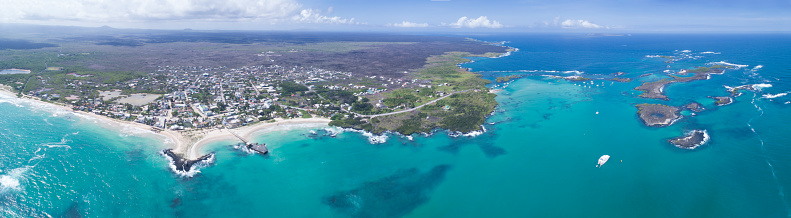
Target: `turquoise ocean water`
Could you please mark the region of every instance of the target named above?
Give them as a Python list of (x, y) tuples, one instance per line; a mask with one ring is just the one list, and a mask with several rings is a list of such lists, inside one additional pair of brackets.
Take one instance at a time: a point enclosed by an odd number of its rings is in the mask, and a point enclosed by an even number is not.
[[(791, 168), (790, 96), (780, 96), (791, 91), (791, 35), (639, 35), (624, 37), (593, 37), (581, 35), (498, 35), (477, 38), (486, 41), (509, 41), (505, 45), (520, 49), (509, 56), (493, 59), (475, 58), (475, 62), (462, 65), (489, 78), (518, 74), (526, 77), (509, 83), (497, 96), (500, 105), (484, 126), (487, 131), (474, 137), (452, 137), (441, 130), (429, 136), (415, 135), (413, 140), (389, 134), (385, 143), (371, 144), (364, 134), (316, 126), (264, 131), (254, 140), (268, 144), (272, 154), (265, 156), (249, 154), (230, 146), (231, 142), (218, 142), (205, 149), (216, 152), (215, 161), (201, 168), (192, 179), (174, 174), (159, 151), (168, 147), (164, 137), (80, 116), (53, 107), (0, 95), (0, 216), (5, 217), (225, 217), (248, 216), (287, 217), (724, 217), (788, 217), (790, 208)], [(707, 80), (668, 85), (665, 89), (670, 101), (643, 99), (632, 89), (644, 82), (664, 78), (665, 72), (710, 65), (716, 62), (737, 66)], [(637, 118), (635, 104), (656, 103), (679, 106), (693, 101), (702, 103), (706, 110), (693, 115), (684, 111), (684, 118), (666, 128), (645, 127)], [(712, 139), (694, 150), (676, 148), (666, 140), (696, 129), (705, 129)], [(759, 90), (743, 92), (732, 104), (719, 107), (708, 96), (728, 96), (725, 86), (761, 84)], [(594, 85), (551, 79), (542, 75), (606, 78), (618, 71), (634, 81), (626, 83), (594, 79)], [(594, 167), (599, 156), (611, 155), (609, 162), (600, 168)], [(656, 54), (677, 57), (671, 64)]]

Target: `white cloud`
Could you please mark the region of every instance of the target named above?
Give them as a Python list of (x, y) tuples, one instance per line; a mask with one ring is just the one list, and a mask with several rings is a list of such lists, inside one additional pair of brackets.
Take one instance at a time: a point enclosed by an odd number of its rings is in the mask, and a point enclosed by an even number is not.
[(574, 20), (568, 19), (560, 23), (561, 28), (585, 28), (592, 29), (609, 28), (607, 27), (592, 23), (586, 20)]
[(485, 16), (480, 16), (479, 18), (475, 19), (471, 19), (465, 16), (458, 19), (457, 22), (451, 23), (446, 25), (457, 28), (467, 27), (465, 28), (500, 28), (505, 27), (497, 21), (491, 20), (491, 21)]
[(388, 26), (401, 27), (409, 28), (416, 27), (429, 27), (429, 24), (427, 23), (416, 23), (405, 21), (404, 21), (400, 23), (390, 24), (386, 25)]
[(59, 21), (63, 20), (72, 21), (97, 22), (130, 22), (160, 20), (190, 20), (213, 21), (232, 21), (247, 20), (273, 23), (293, 21), (315, 23), (352, 23), (354, 19), (348, 19), (337, 17), (328, 17), (313, 9), (304, 9), (302, 5), (295, 0), (225, 0), (221, 1), (211, 0), (115, 0), (111, 1), (101, 0), (4, 0), (0, 9), (0, 22), (35, 21)]
[(555, 28), (572, 29), (605, 29), (618, 28), (616, 27), (608, 26), (596, 24), (591, 22), (587, 20), (577, 19), (578, 20), (572, 19), (565, 19), (565, 20), (560, 17), (556, 17), (551, 21), (542, 21), (536, 24), (539, 27)]
[(360, 24), (356, 22), (355, 23), (354, 18), (349, 19), (336, 16), (331, 17), (323, 15), (320, 10), (307, 9), (303, 9), (299, 14), (292, 17), (292, 20), (305, 23), (321, 23), (344, 24)]

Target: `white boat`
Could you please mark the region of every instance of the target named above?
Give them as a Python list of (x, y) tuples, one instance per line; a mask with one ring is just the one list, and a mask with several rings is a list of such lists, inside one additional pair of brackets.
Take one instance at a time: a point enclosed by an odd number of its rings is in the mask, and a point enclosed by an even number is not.
[(597, 163), (596, 167), (600, 167), (607, 162), (610, 157), (609, 155), (605, 155), (601, 156), (598, 160), (598, 165)]
[(595, 114), (599, 114), (599, 111), (596, 111)]

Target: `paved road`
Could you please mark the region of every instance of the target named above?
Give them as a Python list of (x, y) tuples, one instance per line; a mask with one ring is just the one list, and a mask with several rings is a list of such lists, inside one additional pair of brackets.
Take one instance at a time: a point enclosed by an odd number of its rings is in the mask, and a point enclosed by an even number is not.
[(384, 116), (398, 114), (402, 113), (409, 112), (419, 109), (426, 105), (431, 104), (448, 97), (454, 94), (459, 93), (470, 91), (471, 90), (465, 90), (461, 91), (457, 91), (426, 103), (413, 108), (400, 111), (393, 112), (381, 114), (369, 115), (364, 115), (352, 112), (351, 113), (355, 114), (362, 117), (367, 117), (372, 118), (380, 116)]

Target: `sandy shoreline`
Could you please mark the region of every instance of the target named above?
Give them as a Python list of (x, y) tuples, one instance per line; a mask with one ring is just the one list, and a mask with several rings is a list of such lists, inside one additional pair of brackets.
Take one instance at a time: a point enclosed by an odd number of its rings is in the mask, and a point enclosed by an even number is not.
[[(150, 132), (168, 138), (173, 145), (174, 152), (184, 154), (188, 159), (193, 159), (201, 156), (199, 152), (206, 145), (214, 142), (228, 140), (241, 141), (230, 132), (230, 130), (249, 141), (258, 132), (266, 129), (281, 128), (285, 128), (297, 125), (313, 124), (320, 125), (327, 125), (331, 120), (326, 118), (312, 118), (276, 119), (273, 123), (262, 122), (234, 129), (220, 129), (216, 128), (195, 130), (178, 131), (168, 130), (154, 132), (152, 126), (134, 122), (114, 119), (104, 116), (82, 111), (76, 111), (67, 105), (46, 102), (26, 96), (22, 98), (50, 105), (56, 106), (67, 111), (76, 113), (99, 119), (109, 123), (132, 127)], [(6, 93), (10, 96), (16, 97), (16, 93), (11, 92), (11, 87), (0, 84), (0, 92)]]
[(283, 119), (277, 118), (273, 123), (262, 122), (251, 125), (233, 129), (219, 129), (215, 128), (211, 129), (194, 130), (192, 134), (188, 135), (189, 140), (188, 146), (182, 147), (184, 150), (179, 151), (179, 153), (185, 153), (188, 158), (193, 159), (201, 156), (200, 153), (204, 146), (219, 141), (235, 141), (237, 144), (242, 142), (230, 132), (233, 132), (249, 141), (259, 133), (269, 129), (276, 130), (282, 128), (286, 128), (310, 124), (319, 125), (326, 125), (332, 120), (325, 118), (305, 118)]

